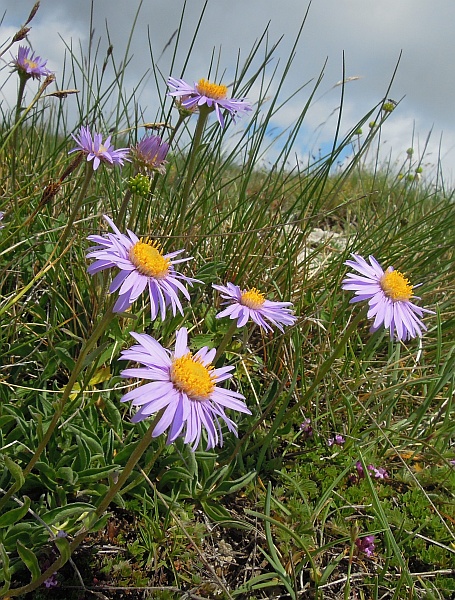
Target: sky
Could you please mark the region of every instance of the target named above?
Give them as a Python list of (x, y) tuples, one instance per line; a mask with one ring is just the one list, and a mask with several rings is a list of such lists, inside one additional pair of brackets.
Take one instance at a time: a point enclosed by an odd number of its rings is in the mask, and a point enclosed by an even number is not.
[[(207, 76), (213, 50), (219, 57), (220, 68), (229, 82), (239, 55), (241, 63), (268, 25), (269, 45), (281, 40), (269, 66), (267, 78), (277, 68), (280, 75), (288, 58), (301, 24), (308, 13), (292, 64), (280, 94), (284, 100), (307, 81), (314, 81), (296, 95), (274, 119), (273, 124), (278, 130), (292, 124), (300, 113), (322, 69), (324, 74), (305, 119), (301, 134), (296, 141), (295, 155), (301, 157), (327, 149), (333, 140), (340, 99), (344, 60), (345, 77), (352, 78), (345, 86), (341, 133), (348, 131), (385, 96), (401, 102), (384, 125), (381, 137), (381, 158), (399, 163), (405, 160), (407, 148), (413, 146), (416, 160), (422, 159), (425, 176), (432, 178), (440, 159), (445, 180), (452, 182), (455, 174), (455, 121), (453, 117), (455, 92), (455, 37), (452, 32), (455, 21), (455, 2), (451, 0), (381, 0), (314, 0), (310, 3), (303, 0), (229, 0), (207, 0), (207, 5), (185, 74), (185, 80), (192, 82)], [(100, 66), (111, 41), (117, 62), (123, 57), (138, 9), (138, 16), (130, 43), (130, 61), (124, 83), (127, 89), (132, 89), (151, 66), (149, 38), (163, 78), (170, 75), (172, 45), (165, 47), (180, 22), (184, 0), (93, 0), (94, 41), (100, 40)], [(57, 82), (64, 65), (65, 43), (86, 52), (90, 35), (91, 0), (41, 0), (41, 6), (31, 25), (29, 40), (37, 54), (48, 59), (48, 67), (57, 73)], [(0, 0), (0, 45), (13, 35), (28, 16), (34, 0)], [(204, 4), (204, 0), (187, 0), (173, 76), (179, 76)], [(154, 120), (154, 83), (152, 77), (141, 89), (140, 100), (145, 112), (145, 120)], [(14, 102), (17, 82), (11, 76), (1, 88), (0, 101)], [(9, 68), (0, 71), (0, 83), (8, 77)], [(281, 76), (274, 75), (271, 85), (275, 90)], [(68, 109), (74, 108), (75, 98), (68, 98)], [(422, 154), (430, 131), (430, 137), (424, 158)]]

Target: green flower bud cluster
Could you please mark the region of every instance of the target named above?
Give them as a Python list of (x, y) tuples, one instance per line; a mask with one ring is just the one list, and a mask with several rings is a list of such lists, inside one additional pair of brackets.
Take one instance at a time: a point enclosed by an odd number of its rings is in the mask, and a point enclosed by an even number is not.
[(385, 112), (392, 113), (395, 108), (395, 104), (389, 101), (385, 103), (384, 103), (382, 107), (382, 110)]
[(136, 177), (131, 177), (128, 181), (128, 187), (133, 194), (136, 194), (142, 197), (146, 197), (150, 191), (150, 178), (140, 173), (135, 176)]

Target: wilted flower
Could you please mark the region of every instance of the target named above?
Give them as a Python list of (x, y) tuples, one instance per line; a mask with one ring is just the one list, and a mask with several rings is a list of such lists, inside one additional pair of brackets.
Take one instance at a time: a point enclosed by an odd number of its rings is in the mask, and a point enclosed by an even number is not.
[(221, 127), (224, 127), (224, 118), (222, 113), (222, 109), (227, 110), (231, 115), (234, 121), (236, 116), (244, 114), (252, 110), (252, 106), (248, 101), (244, 99), (227, 98), (228, 87), (224, 85), (220, 85), (212, 83), (205, 79), (201, 79), (192, 86), (181, 79), (177, 79), (170, 77), (168, 80), (168, 86), (176, 90), (168, 93), (171, 96), (180, 98), (180, 106), (184, 109), (190, 110), (205, 105), (216, 112), (216, 115)]
[(168, 429), (167, 443), (169, 444), (180, 436), (184, 437), (184, 442), (192, 445), (193, 451), (198, 445), (204, 428), (207, 434), (207, 450), (218, 444), (222, 445), (223, 439), (219, 418), (226, 423), (229, 430), (237, 435), (237, 426), (225, 413), (225, 407), (244, 413), (251, 414), (243, 401), (244, 396), (239, 393), (216, 386), (217, 384), (232, 377), (233, 365), (215, 369), (211, 364), (217, 351), (203, 346), (194, 356), (187, 346), (187, 328), (182, 328), (177, 331), (174, 353), (167, 350), (148, 334), (130, 333), (138, 343), (122, 353), (120, 360), (129, 360), (142, 364), (145, 368), (132, 368), (123, 370), (120, 375), (127, 378), (134, 377), (152, 381), (134, 389), (123, 396), (121, 402), (132, 401), (132, 405), (141, 407), (132, 418), (133, 423), (141, 421), (153, 414), (163, 411), (153, 431), (153, 437), (157, 437)]
[(15, 70), (20, 74), (26, 77), (40, 80), (42, 76), (47, 77), (51, 72), (46, 67), (47, 61), (36, 55), (36, 57), (33, 51), (29, 57), (30, 48), (23, 46), (19, 46), (17, 58), (14, 59), (12, 64)]
[(131, 231), (127, 229), (128, 235), (122, 234), (113, 221), (107, 216), (103, 216), (115, 233), (109, 233), (104, 236), (91, 235), (87, 238), (98, 245), (88, 249), (87, 257), (97, 259), (88, 268), (88, 273), (92, 275), (100, 271), (114, 267), (120, 268), (120, 272), (114, 278), (110, 287), (110, 294), (119, 290), (119, 296), (113, 308), (113, 312), (122, 312), (129, 308), (148, 286), (151, 308), (151, 316), (154, 320), (160, 311), (162, 320), (164, 320), (167, 306), (171, 306), (174, 317), (177, 310), (183, 315), (183, 309), (178, 296), (179, 291), (189, 300), (189, 294), (181, 281), (191, 284), (199, 281), (183, 275), (174, 270), (174, 265), (191, 260), (192, 257), (173, 260), (177, 255), (183, 253), (184, 249), (163, 255), (159, 243), (139, 238)]
[(216, 315), (217, 318), (228, 316), (233, 320), (237, 318), (237, 327), (243, 327), (250, 318), (261, 327), (266, 330), (272, 331), (274, 329), (265, 321), (269, 321), (281, 331), (283, 331), (283, 325), (293, 325), (297, 319), (289, 307), (292, 306), (292, 302), (277, 302), (266, 300), (264, 294), (255, 288), (242, 291), (239, 286), (229, 282), (226, 286), (212, 284), (213, 288), (219, 291), (221, 295), (228, 307)]
[(77, 142), (78, 146), (69, 151), (69, 154), (80, 151), (87, 156), (87, 161), (93, 160), (93, 169), (97, 170), (101, 162), (111, 166), (118, 165), (123, 166), (125, 160), (130, 161), (127, 157), (130, 150), (126, 148), (115, 149), (111, 142), (111, 135), (109, 135), (103, 143), (101, 134), (95, 133), (93, 137), (88, 126), (81, 126), (77, 135), (71, 134), (74, 140)]
[(409, 300), (413, 297), (417, 297), (413, 295), (413, 287), (403, 274), (390, 267), (384, 272), (380, 265), (373, 256), (369, 256), (370, 265), (361, 255), (353, 254), (354, 260), (349, 260), (344, 263), (351, 267), (360, 274), (348, 273), (342, 284), (343, 290), (355, 291), (355, 297), (351, 299), (350, 303), (368, 300), (369, 310), (367, 316), (375, 319), (370, 331), (374, 332), (382, 325), (390, 330), (390, 336), (405, 341), (416, 336), (422, 337), (422, 330), (428, 329), (420, 319), (424, 313), (434, 313), (430, 310), (419, 307)]
[(175, 102), (175, 107), (179, 111), (180, 117), (187, 118), (198, 112), (198, 106), (194, 105), (189, 108), (185, 107), (184, 104), (186, 101), (191, 99), (191, 95), (185, 95), (174, 98)]
[(358, 538), (355, 540), (355, 544), (359, 550), (365, 554), (369, 557), (373, 556), (375, 548), (374, 544), (375, 536), (373, 535), (369, 535), (362, 538)]
[(340, 446), (344, 445), (345, 441), (345, 439), (342, 435), (338, 434), (337, 434), (333, 437), (335, 438), (329, 438), (327, 442), (328, 446), (338, 445)]
[(163, 142), (159, 136), (146, 136), (131, 149), (134, 161), (137, 163), (140, 168), (144, 168), (147, 172), (156, 171), (162, 174), (165, 173), (165, 159), (169, 149), (169, 144)]

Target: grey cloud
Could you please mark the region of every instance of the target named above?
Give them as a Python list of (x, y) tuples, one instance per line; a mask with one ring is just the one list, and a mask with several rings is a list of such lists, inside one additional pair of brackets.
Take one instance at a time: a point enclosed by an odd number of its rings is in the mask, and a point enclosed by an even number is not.
[[(346, 90), (351, 112), (365, 113), (385, 94), (401, 50), (402, 57), (391, 93), (392, 98), (406, 97), (398, 110), (403, 119), (415, 119), (423, 137), (433, 124), (436, 137), (444, 129), (451, 139), (455, 133), (452, 115), (455, 90), (454, 36), (452, 31), (455, 20), (455, 3), (451, 0), (439, 0), (437, 6), (424, 0), (316, 0), (311, 5), (308, 17), (284, 91), (285, 96), (311, 78), (316, 77), (328, 57), (324, 80), (320, 89), (335, 109), (339, 98), (339, 90), (328, 91), (342, 76), (342, 57), (344, 52), (347, 76), (359, 75), (363, 78), (350, 84)], [(228, 77), (232, 76), (239, 47), (243, 58), (270, 21), (269, 44), (274, 43), (284, 34), (276, 55), (276, 60), (286, 61), (308, 5), (300, 0), (232, 0), (228, 3), (220, 0), (209, 0), (205, 16), (185, 76), (191, 80), (206, 76), (213, 49), (221, 49), (221, 69), (226, 68)], [(155, 57), (159, 56), (178, 25), (184, 0), (144, 0), (131, 44), (131, 52), (134, 56), (128, 70), (127, 84), (132, 86), (150, 66), (147, 33), (149, 29)], [(102, 52), (107, 50), (106, 21), (117, 61), (122, 57), (139, 2), (120, 0), (93, 0), (94, 38), (103, 37)], [(82, 35), (84, 45), (88, 43), (91, 0), (43, 0), (35, 21), (42, 26), (48, 21), (70, 25)], [(203, 6), (203, 0), (188, 0), (182, 35), (173, 75), (179, 75)], [(20, 25), (34, 1), (2, 0), (7, 13), (6, 23)], [(168, 77), (173, 49), (170, 45), (159, 62), (164, 77)], [(150, 88), (144, 92), (144, 104), (149, 104), (154, 98)], [(47, 48), (36, 48), (45, 57)], [(455, 167), (454, 157), (445, 159)], [(303, 103), (304, 93), (298, 100)]]

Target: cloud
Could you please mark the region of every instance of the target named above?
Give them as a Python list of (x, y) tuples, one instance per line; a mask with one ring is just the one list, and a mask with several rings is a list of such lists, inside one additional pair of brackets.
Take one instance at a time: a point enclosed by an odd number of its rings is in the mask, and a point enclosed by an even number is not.
[[(163, 78), (180, 75), (186, 62), (185, 76), (192, 81), (209, 75), (229, 83), (234, 77), (238, 62), (242, 65), (255, 42), (268, 29), (261, 49), (251, 66), (250, 75), (264, 58), (266, 49), (281, 40), (269, 66), (267, 77), (277, 68), (271, 88), (276, 89), (292, 51), (294, 56), (281, 91), (281, 98), (286, 98), (306, 81), (317, 78), (326, 61), (323, 80), (305, 122), (305, 132), (315, 144), (329, 142), (334, 130), (333, 123), (340, 100), (340, 89), (332, 89), (333, 84), (346, 76), (356, 75), (362, 78), (347, 85), (342, 124), (346, 130), (364, 115), (388, 93), (395, 100), (405, 98), (387, 125), (387, 139), (401, 148), (413, 127), (419, 140), (424, 140), (432, 127), (431, 153), (435, 156), (441, 135), (445, 169), (451, 174), (455, 168), (453, 105), (455, 94), (455, 73), (453, 23), (455, 19), (455, 3), (451, 0), (439, 0), (438, 5), (412, 0), (383, 0), (379, 3), (368, 0), (316, 0), (311, 4), (299, 43), (292, 48), (309, 4), (296, 0), (277, 1), (273, 0), (231, 0), (229, 4), (210, 0), (196, 36), (204, 0), (190, 0), (187, 5), (177, 49), (174, 54), (176, 38), (166, 47), (180, 22), (183, 0), (128, 1), (122, 0), (71, 0), (43, 0), (30, 35), (35, 50), (50, 60), (53, 69), (59, 72), (63, 64), (63, 48), (58, 33), (77, 50), (80, 44), (87, 54), (90, 35), (90, 21), (94, 29), (93, 43), (95, 48), (100, 37), (99, 62), (103, 60), (109, 44), (113, 43), (115, 60), (120, 64), (129, 43), (131, 60), (125, 80), (127, 90), (132, 90), (152, 65), (149, 42)], [(34, 2), (6, 0), (5, 27), (20, 26)], [(308, 95), (307, 88), (274, 119), (274, 125), (284, 126), (297, 118)], [(152, 120), (156, 113), (157, 99), (152, 78), (136, 99)], [(134, 33), (129, 37), (138, 6), (140, 10)], [(400, 54), (400, 60), (395, 77), (391, 82)], [(256, 87), (251, 94), (258, 94)]]

